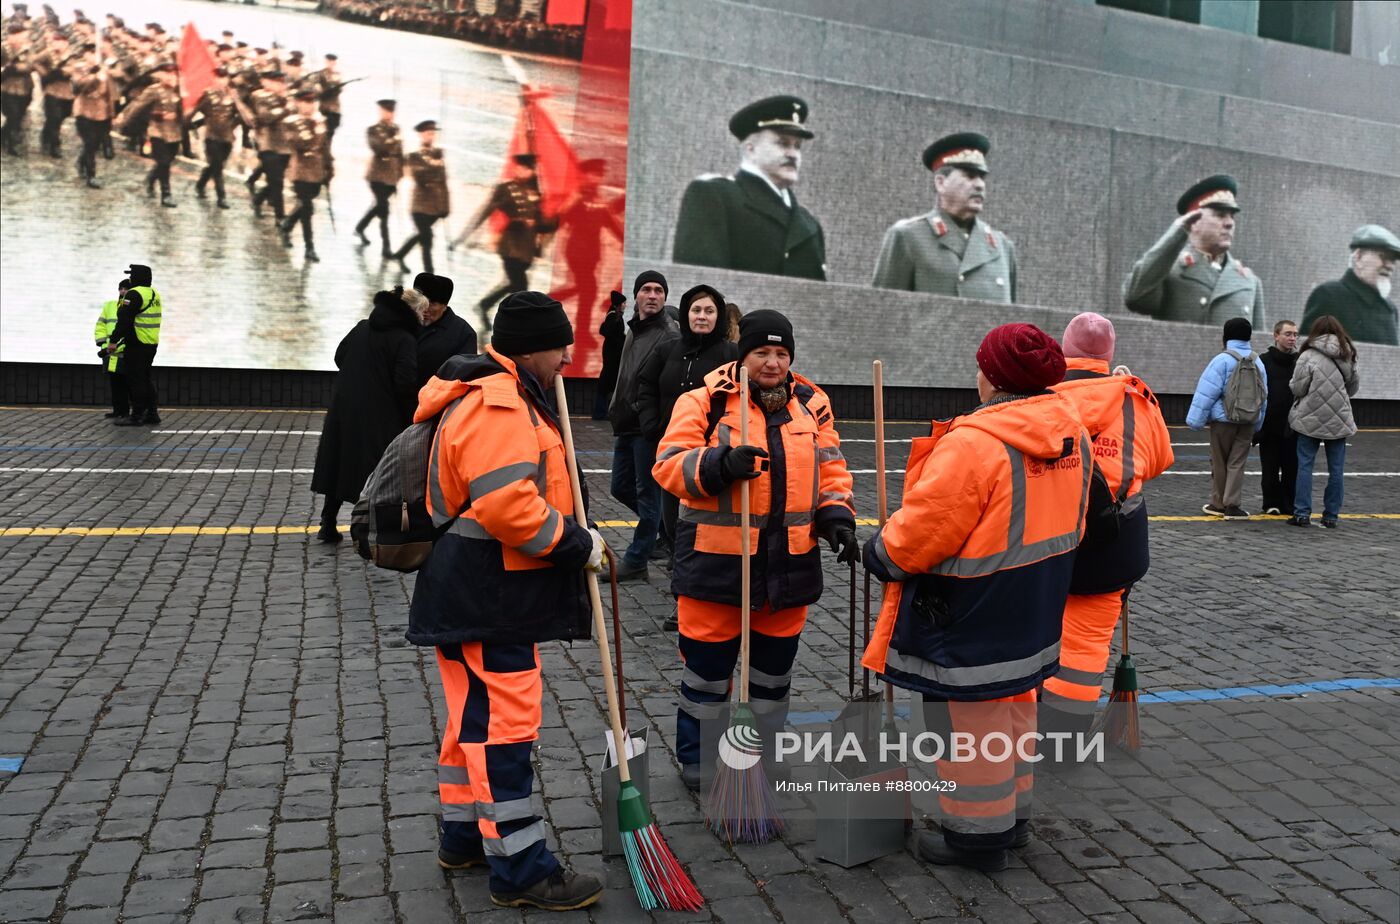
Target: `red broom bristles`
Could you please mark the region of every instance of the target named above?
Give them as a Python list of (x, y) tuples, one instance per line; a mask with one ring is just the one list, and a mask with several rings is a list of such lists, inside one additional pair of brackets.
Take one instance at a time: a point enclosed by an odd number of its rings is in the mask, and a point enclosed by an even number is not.
[(668, 910), (697, 911), (703, 907), (704, 899), (684, 869), (672, 853), (655, 823), (650, 823), (641, 829), (621, 833), (624, 851), (643, 909), (648, 910), (658, 907)]

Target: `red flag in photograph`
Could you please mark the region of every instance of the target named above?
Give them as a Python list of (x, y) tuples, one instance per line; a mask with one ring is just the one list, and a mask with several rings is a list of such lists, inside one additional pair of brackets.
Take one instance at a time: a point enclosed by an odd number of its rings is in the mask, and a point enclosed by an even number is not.
[[(539, 102), (548, 93), (526, 89), (499, 182), (510, 180), (513, 174), (513, 157), (518, 154), (533, 153), (536, 158), (536, 175), (542, 198), (542, 213), (547, 216), (556, 215), (575, 193), (578, 185), (577, 159), (569, 143)], [(490, 229), (497, 234), (504, 230), (508, 218), (498, 211), (491, 217)]]
[(217, 64), (193, 24), (189, 23), (185, 26), (178, 54), (177, 63), (181, 84), (183, 108), (187, 114), (194, 109), (203, 93), (212, 84)]

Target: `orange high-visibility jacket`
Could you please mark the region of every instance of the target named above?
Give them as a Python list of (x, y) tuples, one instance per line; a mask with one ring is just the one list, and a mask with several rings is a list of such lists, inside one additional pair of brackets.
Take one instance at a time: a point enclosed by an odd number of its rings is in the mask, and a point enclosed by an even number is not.
[[(1148, 515), (1142, 486), (1168, 469), (1175, 460), (1169, 434), (1157, 400), (1147, 385), (1135, 376), (1109, 376), (1108, 361), (1070, 357), (1065, 380), (1052, 388), (1072, 401), (1092, 439), (1094, 459), (1112, 496), (1123, 499), (1117, 537), (1109, 542), (1084, 541), (1077, 554), (1070, 592), (1078, 594), (1097, 594), (1120, 590), (1143, 578), (1149, 568)], [(1126, 476), (1127, 492), (1121, 490)]]
[[(828, 396), (806, 378), (790, 373), (788, 404), (769, 414), (751, 398), (748, 414), (749, 443), (769, 451), (768, 470), (750, 481), (751, 604), (755, 609), (768, 603), (774, 610), (810, 604), (821, 597), (822, 577), (814, 527), (829, 520), (842, 519), (854, 527), (852, 480), (847, 470)], [(740, 500), (738, 483), (726, 486), (721, 475), (722, 462), (730, 447), (740, 443), (738, 363), (728, 363), (705, 376), (705, 385), (679, 396), (652, 472), (662, 488), (680, 498), (671, 589), (674, 593), (733, 606), (740, 604)], [(712, 407), (723, 401), (724, 412), (707, 437)]]
[(454, 357), (421, 389), (415, 423), (442, 414), (432, 446), (427, 477), (427, 503), (435, 524), (449, 525), (419, 573), (410, 612), (409, 640), (422, 646), (467, 641), (512, 643), (588, 637), (589, 614), (581, 571), (593, 547), (588, 530), (576, 522), (563, 445), (556, 415), (538, 380), (490, 347), (483, 355)]
[(1056, 393), (994, 401), (949, 422), (935, 422), (933, 435), (914, 441), (907, 469), (903, 504), (864, 550), (865, 566), (887, 585), (877, 626), (862, 663), (898, 686), (959, 700), (990, 699), (1022, 693), (1057, 671), (1062, 617), (1076, 549), (1082, 533), (1089, 486), (1091, 443), (1071, 401)]

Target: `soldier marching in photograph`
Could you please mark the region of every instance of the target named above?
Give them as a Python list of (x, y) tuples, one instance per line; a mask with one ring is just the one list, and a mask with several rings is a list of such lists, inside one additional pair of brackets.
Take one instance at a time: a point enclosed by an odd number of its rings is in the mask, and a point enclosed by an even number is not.
[(328, 52), (324, 57), (325, 64), (321, 70), (312, 75), (318, 95), (320, 112), (324, 120), (328, 139), (332, 140), (341, 122), (341, 94), (344, 86), (351, 81), (343, 80), (338, 69), (338, 55)]
[(79, 176), (85, 180), (88, 188), (101, 188), (96, 179), (96, 164), (98, 152), (109, 138), (116, 97), (112, 81), (96, 44), (89, 43), (83, 46), (84, 62), (81, 73), (73, 79), (75, 120), (82, 147), (78, 160)]
[(156, 67), (157, 82), (145, 90), (118, 118), (115, 127), (119, 132), (136, 119), (146, 119), (151, 156), (155, 163), (146, 176), (145, 186), (148, 197), (154, 197), (155, 185), (159, 182), (162, 207), (174, 208), (176, 204), (171, 194), (170, 170), (183, 136), (183, 113), (181, 99), (176, 89), (177, 75), (175, 65), (166, 63)]
[(34, 64), (28, 31), (22, 23), (13, 21), (7, 26), (3, 45), (0, 49), (0, 110), (3, 114), (3, 145), (5, 153), (14, 156), (23, 156), (25, 152), (20, 148), (24, 141), (24, 123), (32, 97)]
[(540, 251), (539, 235), (556, 229), (557, 219), (544, 217), (541, 210), (542, 199), (536, 175), (536, 158), (534, 154), (522, 153), (513, 156), (513, 175), (510, 179), (495, 186), (490, 197), (467, 224), (460, 236), (449, 245), (449, 250), (462, 243), (495, 213), (500, 212), (507, 222), (496, 241), (496, 253), (500, 257), (506, 280), (481, 298), (478, 304), (484, 334), (491, 331), (489, 311), (506, 293), (529, 290), (528, 271)]
[(287, 94), (287, 77), (281, 70), (271, 70), (261, 73), (261, 87), (252, 94), (252, 106), (256, 129), (255, 138), (260, 168), (265, 181), (264, 186), (253, 194), (252, 205), (256, 217), (262, 217), (262, 205), (266, 202), (272, 206), (274, 216), (279, 221), (285, 218), (283, 194), (285, 170), (290, 161), (291, 149), (285, 136), (285, 122), (289, 112)]
[(297, 224), (301, 224), (307, 262), (320, 262), (314, 248), (312, 223), (314, 200), (333, 175), (333, 166), (329, 145), (329, 137), (324, 124), (316, 113), (318, 94), (312, 89), (304, 89), (295, 96), (297, 114), (287, 119), (284, 131), (293, 151), (290, 173), (298, 206), (279, 226), (282, 244), (289, 248), (293, 245), (289, 234)]
[(61, 157), (61, 133), (63, 122), (72, 114), (74, 94), (71, 78), (70, 68), (81, 53), (81, 49), (73, 50), (67, 36), (62, 31), (54, 30), (46, 35), (46, 50), (35, 59), (35, 66), (43, 93), (44, 122), (41, 132), (41, 150), (55, 160)]
[(366, 177), (375, 201), (356, 225), (355, 230), (360, 245), (366, 246), (371, 242), (364, 232), (371, 221), (378, 219), (381, 241), (381, 257), (392, 258), (388, 223), (390, 199), (394, 196), (404, 172), (403, 143), (399, 127), (395, 120), (396, 100), (382, 99), (377, 102), (380, 118), (366, 130), (366, 135), (371, 154)]
[(410, 210), (416, 231), (391, 257), (399, 263), (401, 273), (410, 271), (404, 259), (414, 246), (421, 246), (425, 272), (433, 273), (432, 253), (433, 225), (450, 214), (450, 198), (448, 189), (444, 153), (436, 144), (437, 124), (434, 120), (426, 120), (415, 125), (415, 131), (419, 134), (420, 148), (407, 156), (406, 165), (415, 182), (410, 204)]
[(204, 149), (206, 163), (194, 187), (197, 197), (205, 200), (207, 185), (212, 182), (215, 190), (218, 209), (229, 209), (224, 182), (224, 167), (232, 152), (236, 129), (252, 118), (252, 114), (244, 108), (231, 88), (228, 69), (222, 66), (215, 70), (211, 85), (202, 94), (193, 111), (197, 116), (191, 124), (191, 129), (203, 127), (204, 133)]

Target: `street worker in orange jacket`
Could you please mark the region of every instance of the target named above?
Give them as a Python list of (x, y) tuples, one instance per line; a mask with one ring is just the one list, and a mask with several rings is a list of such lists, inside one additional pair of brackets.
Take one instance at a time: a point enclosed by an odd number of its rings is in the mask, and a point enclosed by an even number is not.
[[(701, 783), (702, 722), (708, 743), (721, 730), (740, 643), (741, 554), (739, 482), (749, 481), (752, 520), (748, 539), (751, 555), (751, 704), (767, 744), (786, 721), (792, 667), (809, 605), (820, 598), (823, 587), (818, 538), (826, 539), (841, 562), (853, 562), (857, 556), (852, 488), (828, 396), (809, 380), (788, 370), (796, 347), (791, 323), (778, 311), (763, 309), (748, 313), (740, 322), (739, 359), (707, 374), (703, 387), (681, 394), (661, 441), (653, 473), (661, 487), (680, 499), (671, 590), (678, 600), (679, 646), (683, 664), (677, 720), (677, 753), (686, 785), (694, 791)], [(740, 407), (739, 365), (749, 370), (750, 406)], [(740, 444), (740, 414), (748, 415), (748, 444)]]
[(1144, 483), (1161, 475), (1174, 461), (1170, 437), (1157, 400), (1147, 385), (1121, 365), (1110, 374), (1116, 335), (1111, 320), (1088, 311), (1072, 318), (1061, 339), (1068, 369), (1064, 381), (1053, 389), (1073, 401), (1093, 442), (1093, 457), (1101, 476), (1093, 482), (1085, 536), (1077, 552), (1064, 616), (1059, 672), (1045, 680), (1041, 694), (1041, 729), (1088, 733), (1099, 698), (1114, 630), (1131, 588), (1149, 570), (1148, 513), (1143, 492)]
[[(1083, 525), (1089, 486), (1091, 443), (1070, 400), (1047, 389), (1060, 381), (1066, 366), (1058, 343), (1031, 324), (1007, 324), (990, 331), (977, 351), (979, 406), (968, 414), (934, 424), (932, 435), (914, 441), (907, 466), (903, 503), (865, 548), (864, 567), (887, 584), (878, 622), (862, 662), (890, 683), (922, 694), (930, 731), (976, 735), (975, 760), (937, 760), (938, 773), (957, 788), (940, 796), (944, 830), (920, 835), (917, 852), (929, 862), (994, 871), (1008, 866), (1007, 848), (1027, 843), (1036, 745), (1035, 689), (1058, 668), (1062, 614)], [(1005, 734), (1016, 747), (1006, 754), (987, 735)]]
[(532, 750), (541, 722), (542, 681), (537, 642), (589, 637), (590, 609), (584, 592), (583, 569), (601, 570), (603, 539), (574, 510), (558, 418), (549, 398), (554, 378), (570, 360), (573, 331), (560, 303), (538, 292), (511, 293), (500, 305), (490, 346), (484, 354), (453, 356), (421, 390), (415, 423), (441, 416), (429, 458), (426, 499), (435, 524), (448, 527), (418, 575), (410, 610), (408, 640), (434, 648), (447, 702), (445, 731), (437, 768), (444, 821), (437, 860), (446, 870), (489, 864), (492, 903), (566, 911), (594, 903), (603, 889), (597, 877), (566, 872), (546, 845), (545, 825), (532, 808)]

